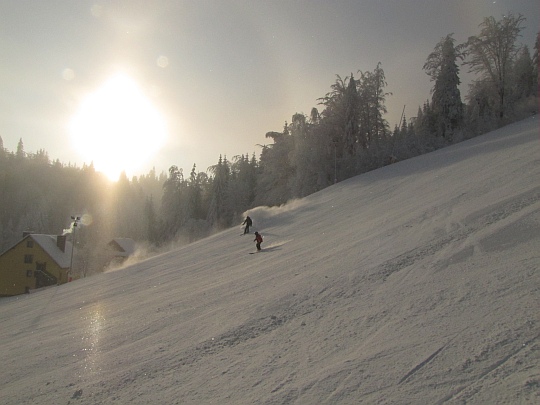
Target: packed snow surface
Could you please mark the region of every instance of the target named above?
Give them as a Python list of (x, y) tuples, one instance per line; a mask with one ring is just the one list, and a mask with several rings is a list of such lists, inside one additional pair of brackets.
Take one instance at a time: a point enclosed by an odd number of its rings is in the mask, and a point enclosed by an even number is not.
[(253, 234), (243, 236), (240, 225), (185, 247), (112, 272), (29, 294), (0, 300), (0, 403), (5, 404), (490, 404), (540, 404), (540, 151), (538, 118), (533, 117), (488, 134), (344, 181), (306, 198), (275, 208), (259, 207), (249, 211), (255, 229), (264, 236), (263, 251), (254, 255)]

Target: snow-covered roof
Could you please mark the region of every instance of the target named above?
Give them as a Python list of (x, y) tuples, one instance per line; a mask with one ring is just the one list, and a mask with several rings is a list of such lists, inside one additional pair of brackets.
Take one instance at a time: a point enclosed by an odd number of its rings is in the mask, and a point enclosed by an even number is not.
[(50, 257), (62, 268), (70, 268), (72, 244), (67, 240), (65, 244), (65, 249), (63, 252), (57, 245), (57, 235), (35, 234), (29, 234), (26, 238), (30, 237), (43, 248)]
[(116, 250), (120, 253), (117, 255), (126, 257), (132, 255), (135, 251), (135, 242), (133, 239), (129, 238), (115, 238), (109, 243), (109, 247), (110, 246), (118, 248)]

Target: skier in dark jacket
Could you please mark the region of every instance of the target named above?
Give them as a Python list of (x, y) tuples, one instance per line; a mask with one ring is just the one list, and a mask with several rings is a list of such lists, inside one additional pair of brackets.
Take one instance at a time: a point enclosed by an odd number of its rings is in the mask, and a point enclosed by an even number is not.
[(242, 224), (243, 225), (245, 225), (244, 231), (244, 235), (245, 234), (249, 233), (249, 229), (252, 225), (252, 221), (250, 217), (248, 215), (245, 220)]
[(257, 251), (261, 251), (261, 244), (263, 241), (263, 239), (261, 235), (256, 231), (255, 233), (255, 237), (254, 241), (256, 242)]

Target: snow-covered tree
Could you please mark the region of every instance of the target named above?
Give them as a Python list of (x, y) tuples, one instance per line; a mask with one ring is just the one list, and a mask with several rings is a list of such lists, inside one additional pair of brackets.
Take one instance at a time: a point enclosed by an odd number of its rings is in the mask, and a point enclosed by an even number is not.
[(291, 161), (292, 153), (294, 149), (293, 139), (289, 132), (289, 126), (285, 122), (283, 132), (279, 132), (273, 131), (266, 133), (266, 138), (272, 138), (275, 143), (263, 147), (260, 157), (259, 163), (260, 167), (257, 185), (257, 189), (255, 205), (279, 205), (285, 203), (292, 195), (290, 188), (291, 179), (294, 177), (295, 169)]
[(344, 100), (346, 91), (348, 87), (349, 76), (342, 79), (338, 74), (335, 83), (330, 86), (332, 90), (323, 97), (319, 99), (320, 104), (325, 106), (324, 110), (321, 112), (319, 124), (322, 127), (333, 144), (337, 159), (342, 159), (346, 150), (345, 141), (346, 109)]
[(238, 215), (250, 208), (251, 208), (255, 197), (257, 163), (255, 159), (250, 161), (248, 154), (244, 155), (240, 155), (233, 158), (233, 162), (231, 166), (231, 178), (229, 188), (229, 197), (234, 203), (233, 211)]
[(155, 244), (159, 244), (159, 223), (156, 211), (154, 207), (153, 199), (152, 194), (146, 198), (145, 202), (144, 211), (144, 220), (146, 223), (146, 239), (151, 243)]
[(163, 192), (161, 208), (164, 229), (163, 236), (166, 240), (175, 236), (185, 220), (185, 208), (183, 205), (183, 201), (185, 198), (185, 183), (183, 173), (183, 169), (174, 165), (169, 168), (169, 176), (163, 186)]
[(205, 219), (206, 215), (203, 204), (203, 189), (202, 178), (196, 171), (196, 165), (194, 164), (191, 171), (187, 189), (188, 190), (187, 207), (187, 215), (189, 219)]
[(506, 97), (510, 84), (511, 69), (520, 48), (516, 41), (521, 32), (524, 28), (522, 24), (526, 20), (521, 14), (515, 15), (510, 13), (498, 21), (493, 17), (488, 17), (480, 24), (481, 30), (479, 36), (470, 36), (466, 44), (467, 50), (467, 59), (465, 64), (469, 66), (471, 72), (476, 73), (481, 75), (480, 80), (492, 87), (497, 95), (498, 113), (499, 118), (505, 117)]
[(388, 122), (382, 117), (387, 111), (385, 103), (387, 96), (392, 94), (385, 91), (387, 84), (384, 72), (379, 61), (373, 72), (366, 72), (362, 73), (360, 79), (357, 83), (359, 98), (359, 108), (360, 142), (365, 150), (373, 142), (384, 138), (389, 131)]
[(25, 157), (25, 154), (24, 145), (21, 137), (17, 145), (16, 153), (16, 157), (19, 159), (21, 159)]
[(438, 135), (445, 137), (451, 135), (454, 130), (459, 127), (463, 119), (463, 105), (459, 88), (460, 83), (459, 72), (459, 68), (456, 61), (463, 58), (463, 54), (460, 47), (454, 45), (455, 41), (452, 37), (453, 34), (449, 34), (438, 43), (433, 51), (428, 57), (423, 68), (435, 83), (432, 92), (432, 97), (431, 108), (436, 120), (436, 130)]
[(346, 156), (353, 156), (359, 143), (365, 148), (368, 142), (364, 139), (360, 139), (359, 134), (359, 99), (356, 81), (351, 73), (351, 75), (347, 88), (344, 94), (345, 120), (344, 123), (344, 151)]
[(231, 222), (232, 211), (229, 198), (230, 167), (227, 158), (220, 155), (218, 162), (216, 165), (210, 167), (210, 170), (213, 175), (211, 187), (211, 197), (209, 211), (207, 216), (207, 220), (210, 226), (219, 227), (219, 228), (229, 226)]
[(533, 62), (528, 47), (524, 45), (518, 55), (512, 71), (513, 77), (513, 90), (512, 94), (514, 99), (517, 100), (522, 98), (526, 98), (535, 93), (535, 80), (534, 82), (535, 72)]
[(533, 86), (536, 92), (536, 96), (540, 96), (539, 80), (540, 76), (539, 67), (540, 60), (539, 59), (540, 37), (540, 32), (538, 32), (537, 35), (535, 43), (533, 56), (532, 59), (534, 79)]
[[(312, 123), (317, 122), (317, 118), (314, 119), (313, 109), (311, 122), (308, 121), (306, 116), (298, 113), (293, 116), (290, 126), (290, 132), (293, 139), (294, 149), (291, 157), (291, 161), (294, 166), (294, 177), (292, 178), (290, 187), (293, 197), (303, 197), (313, 193), (323, 188), (320, 183), (321, 179), (327, 171), (325, 166), (326, 154), (325, 148), (321, 143), (320, 131), (317, 131), (318, 126)], [(325, 181), (324, 186), (329, 185)]]

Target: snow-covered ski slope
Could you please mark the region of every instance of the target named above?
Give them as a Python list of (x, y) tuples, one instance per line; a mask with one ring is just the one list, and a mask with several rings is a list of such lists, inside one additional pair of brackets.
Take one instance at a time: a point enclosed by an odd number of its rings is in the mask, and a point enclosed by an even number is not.
[(540, 150), (538, 117), (533, 117), (474, 139), (344, 181), (309, 197), (278, 208), (259, 207), (250, 211), (255, 230), (262, 232), (265, 251), (254, 255), (253, 234), (240, 236), (240, 225), (201, 241), (120, 270), (23, 296), (0, 299), (0, 403), (5, 404), (494, 404), (540, 404)]

